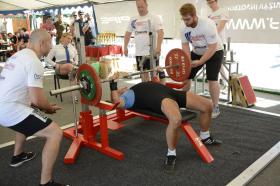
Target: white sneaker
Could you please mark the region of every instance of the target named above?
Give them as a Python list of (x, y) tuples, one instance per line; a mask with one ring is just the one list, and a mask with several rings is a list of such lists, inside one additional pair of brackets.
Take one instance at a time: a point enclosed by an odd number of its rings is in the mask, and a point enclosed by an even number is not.
[(217, 118), (220, 114), (219, 106), (214, 106), (211, 117), (213, 118)]

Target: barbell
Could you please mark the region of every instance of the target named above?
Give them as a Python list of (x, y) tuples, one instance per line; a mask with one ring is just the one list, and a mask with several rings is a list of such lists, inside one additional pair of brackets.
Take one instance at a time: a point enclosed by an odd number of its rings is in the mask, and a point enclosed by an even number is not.
[[(112, 79), (101, 80), (93, 67), (87, 64), (83, 64), (78, 68), (76, 76), (77, 80), (77, 85), (67, 87), (50, 91), (50, 95), (55, 95), (72, 91), (79, 90), (81, 94), (81, 104), (95, 105), (99, 103), (101, 99), (102, 95), (102, 88), (101, 83), (110, 82)], [(166, 57), (165, 62), (165, 67), (163, 67), (132, 73), (124, 76), (121, 78), (126, 78), (141, 74), (159, 70), (160, 69), (166, 69), (168, 76), (173, 80), (178, 82), (182, 82), (188, 79), (191, 71), (191, 64), (189, 59), (185, 52), (181, 49), (177, 48), (169, 51)]]

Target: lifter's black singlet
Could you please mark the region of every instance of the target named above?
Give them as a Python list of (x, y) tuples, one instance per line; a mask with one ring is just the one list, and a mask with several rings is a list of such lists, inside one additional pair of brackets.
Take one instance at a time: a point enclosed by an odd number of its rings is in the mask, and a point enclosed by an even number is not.
[(161, 107), (161, 103), (164, 98), (168, 98), (172, 99), (176, 101), (180, 107), (185, 107), (186, 105), (186, 99), (185, 92), (183, 91), (176, 91), (171, 88), (167, 87), (164, 85), (158, 83), (152, 82), (142, 82), (130, 88), (134, 91), (135, 95), (135, 101), (133, 106), (132, 109), (143, 109), (150, 110), (150, 111), (162, 114)]

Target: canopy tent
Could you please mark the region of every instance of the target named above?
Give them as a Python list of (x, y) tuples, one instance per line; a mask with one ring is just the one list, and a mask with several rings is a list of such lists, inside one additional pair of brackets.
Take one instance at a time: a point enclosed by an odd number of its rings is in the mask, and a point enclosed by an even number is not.
[[(59, 13), (70, 14), (74, 11), (75, 8), (81, 9), (90, 8), (94, 17), (96, 28), (97, 29), (96, 17), (94, 9), (92, 5), (105, 4), (118, 2), (125, 1), (132, 1), (130, 0), (93, 0), (95, 1), (89, 0), (30, 0), (26, 1), (20, 0), (0, 0), (0, 17), (22, 16), (22, 13), (25, 17), (29, 18), (29, 15), (42, 15), (47, 11), (52, 13), (55, 14)], [(27, 20), (28, 24), (28, 28), (29, 26), (29, 20)], [(98, 34), (98, 30), (96, 30), (97, 32)], [(34, 21), (33, 19), (32, 24)], [(34, 20), (34, 16), (33, 17)]]
[[(228, 36), (232, 38), (232, 42), (243, 43), (262, 43), (279, 44), (279, 37), (274, 36), (278, 34), (280, 27), (280, 19), (279, 14), (280, 4), (280, 0), (238, 0), (234, 1), (220, 0), (221, 7), (227, 8), (229, 10), (231, 19), (227, 25)], [(10, 14), (10, 11), (18, 11), (14, 14), (20, 13), (24, 10), (34, 10), (38, 11), (46, 9), (50, 10), (60, 8), (70, 12), (74, 11), (69, 7), (78, 6), (82, 7), (85, 4), (89, 4), (93, 3), (98, 27), (103, 32), (115, 32), (119, 36), (123, 36), (127, 27), (127, 24), (131, 16), (135, 16), (137, 11), (135, 5), (135, 0), (0, 0), (0, 14)], [(149, 7), (149, 11), (154, 14), (160, 15), (164, 21), (165, 37), (172, 38), (180, 38), (178, 29), (180, 28), (181, 20), (178, 10), (182, 4), (186, 3), (186, 0), (148, 0)], [(195, 4), (201, 16), (205, 11), (205, 16), (208, 12), (208, 7), (205, 0), (189, 0), (187, 2)]]
[[(92, 10), (96, 22), (96, 27), (103, 32), (114, 32), (119, 36), (123, 36), (126, 30), (129, 19), (136, 14), (137, 10), (135, 6), (135, 0), (30, 0), (26, 1), (22, 0), (0, 0), (1, 5), (0, 8), (0, 16), (3, 11), (12, 10), (17, 10), (18, 12), (26, 10), (32, 10), (31, 14), (40, 15), (44, 15), (45, 10), (55, 15), (60, 12), (65, 15), (70, 14), (74, 11), (74, 8), (76, 8), (75, 12), (80, 9), (85, 10), (84, 6), (93, 5), (95, 6)], [(168, 0), (148, 0), (149, 7), (149, 11), (154, 14), (159, 15), (164, 21), (165, 37), (170, 38), (178, 38), (178, 32), (177, 28), (180, 28), (181, 21), (178, 10), (180, 5), (186, 2), (183, 0), (170, 1)], [(191, 0), (189, 1), (200, 7), (203, 3), (205, 4), (204, 0)], [(159, 3), (161, 6), (159, 7)]]
[[(228, 35), (231, 39), (233, 50), (236, 46), (237, 60), (242, 62), (243, 64), (239, 71), (249, 76), (254, 77), (256, 73), (263, 74), (264, 70), (268, 72), (265, 77), (260, 80), (251, 81), (253, 86), (261, 87), (279, 91), (279, 83), (276, 81), (279, 69), (279, 49), (280, 37), (275, 37), (279, 35), (280, 25), (280, 15), (279, 17), (280, 4), (280, 0), (237, 0), (233, 1), (223, 0), (219, 0), (220, 6), (229, 10), (230, 20), (226, 27)], [(93, 4), (96, 15), (95, 21), (97, 22), (97, 27), (100, 32), (112, 32), (119, 36), (124, 36), (130, 17), (137, 15), (137, 9), (135, 5), (135, 0), (0, 0), (0, 13), (7, 14), (12, 13), (8, 11), (17, 11), (16, 14), (26, 10), (38, 12), (45, 10), (51, 11), (57, 9), (71, 13), (75, 10), (69, 7), (77, 7), (76, 11), (79, 9), (85, 10), (84, 4)], [(158, 15), (163, 19), (164, 35), (165, 38), (173, 38), (172, 42), (177, 43), (179, 48), (181, 44), (177, 42), (180, 38), (180, 28), (182, 23), (179, 11), (180, 6), (187, 2), (195, 4), (200, 17), (206, 17), (209, 10), (205, 0), (172, 0), (147, 0), (149, 12)], [(259, 61), (259, 71), (252, 71), (250, 67)], [(250, 51), (248, 46), (259, 47)], [(269, 85), (267, 82), (271, 82)]]
[(108, 3), (112, 3), (122, 1), (131, 1), (129, 0), (93, 0), (95, 1), (89, 0), (30, 0), (26, 1), (22, 0), (0, 0), (0, 14), (8, 11), (12, 11), (19, 10), (17, 11), (29, 10), (33, 10), (50, 8), (57, 7), (79, 5), (88, 3), (101, 4)]

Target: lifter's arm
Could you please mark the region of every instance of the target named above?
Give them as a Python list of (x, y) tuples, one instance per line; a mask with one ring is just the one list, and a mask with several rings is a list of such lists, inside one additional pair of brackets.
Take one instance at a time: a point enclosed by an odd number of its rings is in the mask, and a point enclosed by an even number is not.
[[(126, 87), (118, 90), (117, 83), (117, 82), (113, 80), (110, 82), (111, 98), (112, 102), (115, 103), (119, 103), (118, 106), (118, 108), (124, 108), (125, 106), (125, 100), (120, 97), (120, 95), (122, 95), (126, 90), (127, 92), (127, 88)], [(115, 77), (118, 75), (113, 76)]]
[(124, 89), (116, 90), (111, 91), (111, 98), (113, 103), (119, 103), (117, 107), (120, 108), (124, 108), (125, 104), (125, 103), (124, 99), (120, 98), (120, 95), (123, 93), (120, 93), (125, 91), (123, 90), (127, 88), (122, 88)]

